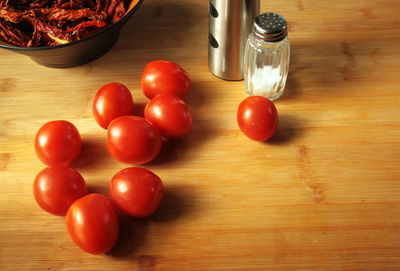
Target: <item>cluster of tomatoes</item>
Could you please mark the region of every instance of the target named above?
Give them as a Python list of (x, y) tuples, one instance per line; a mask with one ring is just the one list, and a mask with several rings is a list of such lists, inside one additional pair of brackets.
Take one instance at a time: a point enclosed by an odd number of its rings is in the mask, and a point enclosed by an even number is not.
[[(40, 160), (48, 166), (37, 175), (34, 182), (34, 197), (41, 208), (54, 215), (65, 215), (68, 232), (74, 242), (85, 251), (95, 254), (105, 253), (113, 247), (117, 239), (119, 231), (119, 218), (116, 208), (128, 215), (135, 217), (146, 217), (155, 212), (162, 198), (164, 190), (162, 181), (156, 174), (142, 167), (125, 168), (114, 175), (109, 184), (109, 197), (94, 193), (88, 194), (87, 185), (81, 174), (70, 166), (80, 153), (81, 147), (81, 137), (76, 127), (68, 121), (56, 120), (44, 124), (37, 133), (35, 140), (35, 151)], [(145, 107), (144, 118), (132, 115), (134, 105), (131, 93), (124, 85), (117, 83), (108, 84), (99, 89), (93, 101), (93, 114), (99, 125), (107, 130), (107, 143), (110, 154), (119, 161), (139, 165), (149, 162), (157, 156), (161, 148), (163, 138), (176, 138), (187, 134), (192, 126), (192, 117), (188, 106), (182, 99), (188, 94), (191, 84), (188, 74), (177, 64), (167, 61), (153, 61), (146, 65), (141, 80), (142, 90), (150, 100)]]
[[(54, 215), (65, 215), (68, 232), (74, 242), (85, 251), (95, 254), (104, 253), (110, 250), (116, 242), (119, 231), (119, 216), (116, 209), (132, 217), (146, 217), (155, 212), (162, 198), (164, 190), (162, 181), (156, 174), (142, 167), (125, 168), (114, 175), (109, 184), (109, 197), (94, 193), (88, 194), (87, 185), (81, 174), (70, 166), (80, 153), (82, 143), (78, 129), (71, 123), (62, 119), (45, 123), (37, 133), (35, 140), (35, 151), (40, 160), (48, 166), (37, 175), (34, 184), (34, 195), (37, 202), (42, 209)], [(189, 108), (183, 99), (188, 93), (192, 83), (188, 75), (179, 65), (168, 61), (160, 60), (148, 63), (142, 73), (141, 84), (143, 92), (150, 99), (144, 110), (144, 118), (132, 115), (134, 104), (131, 93), (128, 88), (119, 83), (110, 83), (100, 88), (93, 99), (92, 110), (95, 119), (100, 126), (107, 130), (107, 143), (110, 154), (121, 162), (138, 165), (144, 164), (152, 160), (159, 154), (163, 140), (185, 136), (192, 128), (192, 117)], [(250, 96), (240, 103), (237, 114), (238, 125), (245, 135), (256, 141), (265, 141), (274, 134), (278, 121), (277, 111), (273, 103), (264, 97)]]

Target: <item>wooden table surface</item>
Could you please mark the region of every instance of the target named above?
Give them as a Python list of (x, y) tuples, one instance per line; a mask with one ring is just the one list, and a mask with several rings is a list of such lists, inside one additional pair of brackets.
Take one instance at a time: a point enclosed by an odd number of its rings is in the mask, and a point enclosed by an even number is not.
[[(147, 0), (124, 29), (116, 46), (100, 59), (84, 66), (67, 69), (51, 69), (37, 65), (28, 58), (5, 50), (0, 50), (0, 270), (218, 270), (286, 270), (400, 271), (400, 27), (400, 2), (396, 0), (321, 1), (309, 0), (287, 1), (262, 1), (261, 10), (282, 13), (289, 22), (289, 33), (292, 44), (291, 66), (285, 95), (275, 103), (281, 117), (277, 135), (266, 143), (252, 142), (239, 131), (236, 121), (237, 106), (246, 96), (243, 82), (231, 82), (218, 79), (209, 73), (207, 65), (208, 0)], [(118, 81), (129, 86), (140, 109), (146, 101), (140, 89), (139, 78), (145, 63), (155, 59), (167, 59), (180, 63), (190, 74), (194, 85), (187, 100), (192, 109), (194, 120), (193, 131), (183, 139), (166, 143), (159, 158), (146, 166), (162, 178), (166, 188), (166, 196), (158, 212), (151, 218), (139, 220), (123, 218), (119, 240), (114, 249), (107, 255), (90, 255), (77, 248), (67, 234), (63, 218), (47, 214), (38, 207), (32, 195), (33, 178), (45, 166), (35, 157), (33, 139), (38, 128), (47, 121), (63, 118), (74, 123), (82, 134), (84, 148), (75, 166), (85, 178), (92, 192), (107, 193), (108, 180), (119, 170), (129, 166), (116, 161), (107, 153), (105, 131), (96, 124), (91, 114), (91, 101), (98, 88), (107, 82)]]

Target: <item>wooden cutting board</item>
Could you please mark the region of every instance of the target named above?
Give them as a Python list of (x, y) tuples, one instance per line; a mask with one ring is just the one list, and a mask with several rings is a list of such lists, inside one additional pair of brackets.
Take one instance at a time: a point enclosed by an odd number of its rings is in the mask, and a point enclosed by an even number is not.
[[(125, 27), (118, 42), (110, 52), (90, 64), (70, 69), (51, 69), (37, 65), (28, 58), (5, 50), (0, 50), (0, 270), (241, 270), (367, 271), (400, 270), (400, 44), (400, 2), (396, 0), (334, 1), (299, 0), (295, 1), (261, 1), (261, 12), (273, 11), (284, 15), (289, 22), (289, 33), (292, 44), (292, 61), (285, 95), (275, 103), (280, 115), (279, 129), (273, 139), (265, 143), (252, 142), (239, 131), (236, 121), (236, 112), (239, 102), (246, 97), (244, 83), (223, 81), (210, 74), (207, 67), (208, 0), (147, 0)], [(32, 195), (32, 183), (35, 176), (44, 166), (36, 157), (33, 148), (33, 138), (38, 128), (47, 121), (63, 118), (74, 123), (82, 134), (84, 147), (80, 157), (74, 165), (85, 178), (92, 192), (106, 193), (109, 180), (118, 170), (129, 166), (116, 161), (107, 153), (105, 131), (96, 124), (91, 113), (91, 101), (98, 87), (116, 80), (130, 87), (139, 109), (147, 102), (140, 89), (140, 75), (145, 63), (155, 59), (166, 59), (180, 63), (190, 74), (194, 85), (187, 100), (192, 109), (194, 120), (193, 130), (188, 136), (165, 144), (159, 159), (145, 166), (163, 178), (166, 189), (165, 198), (159, 211), (151, 218), (138, 220), (123, 218), (119, 242), (108, 255), (90, 255), (77, 248), (67, 234), (63, 218), (47, 214), (36, 205)]]

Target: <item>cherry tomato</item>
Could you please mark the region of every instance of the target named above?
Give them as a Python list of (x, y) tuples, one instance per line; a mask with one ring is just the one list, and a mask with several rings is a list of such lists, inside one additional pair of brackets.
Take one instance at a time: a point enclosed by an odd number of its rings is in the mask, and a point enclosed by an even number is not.
[(237, 121), (240, 128), (243, 133), (248, 137), (256, 141), (264, 141), (270, 138), (274, 134), (277, 127), (278, 121), (278, 116), (277, 111), (275, 105), (271, 101), (264, 97), (260, 96), (250, 96), (241, 102), (238, 109), (237, 116)]
[(64, 166), (55, 166), (43, 169), (36, 177), (33, 186), (34, 196), (39, 206), (44, 210), (55, 215), (65, 215), (68, 209), (73, 202), (87, 194), (87, 189), (86, 184), (82, 176), (77, 171), (70, 167)]
[(98, 91), (93, 101), (92, 108), (93, 114), (95, 119), (100, 126), (106, 129), (111, 121), (119, 116), (128, 115), (132, 114), (133, 108), (133, 99), (129, 89), (125, 86), (119, 83), (110, 83), (101, 87)]
[(151, 99), (158, 94), (165, 92), (168, 92), (174, 94), (180, 98), (184, 98), (188, 93), (190, 89), (191, 85), (191, 81), (186, 71), (184, 70), (176, 63), (164, 60), (157, 60), (151, 62), (146, 65), (141, 77), (141, 84), (143, 92), (149, 99)]
[(69, 234), (71, 238), (80, 248), (89, 253), (96, 254), (104, 253), (110, 250), (114, 245), (117, 239), (119, 231), (119, 219), (118, 214), (110, 199), (98, 194), (89, 194), (75, 201), (68, 210), (66, 217), (66, 223)]
[(117, 207), (123, 212), (128, 215), (136, 217), (145, 217), (151, 215), (158, 207), (163, 195), (164, 188), (161, 179), (152, 172), (144, 168), (138, 167), (130, 167), (132, 168), (127, 168), (120, 171), (114, 175), (110, 183), (109, 189), (111, 198)]
[(180, 137), (186, 134), (191, 130), (192, 124), (192, 116), (189, 108), (185, 102), (176, 96), (172, 94), (168, 93), (163, 93), (156, 96), (146, 105), (144, 113), (146, 119), (155, 125), (159, 130), (162, 136), (169, 138), (175, 138)]
[(55, 165), (68, 165), (76, 159), (81, 149), (81, 140), (80, 135), (76, 127), (70, 122), (62, 120), (57, 120), (48, 122), (42, 126), (36, 134), (35, 145), (36, 154), (43, 163), (50, 166)]
[(135, 116), (121, 116), (112, 121), (109, 126), (107, 136), (108, 134), (108, 149), (112, 156), (121, 162), (135, 164), (143, 164), (149, 162), (157, 156), (161, 148), (161, 137), (157, 128), (147, 120), (141, 117)]

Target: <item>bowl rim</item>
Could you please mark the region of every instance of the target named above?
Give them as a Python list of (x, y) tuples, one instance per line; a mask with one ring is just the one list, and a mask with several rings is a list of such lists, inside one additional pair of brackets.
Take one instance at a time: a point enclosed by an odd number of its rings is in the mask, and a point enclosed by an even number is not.
[[(134, 7), (124, 14), (124, 16), (120, 18), (117, 22), (113, 23), (94, 33), (81, 39), (63, 44), (56, 45), (52, 46), (28, 47), (24, 47), (14, 46), (2, 44), (0, 42), (0, 48), (23, 51), (35, 51), (48, 50), (61, 48), (71, 46), (85, 41), (93, 38), (109, 30), (110, 29), (120, 25), (121, 24), (127, 21), (132, 14), (136, 12), (136, 11), (140, 6), (144, 0), (137, 0), (137, 2)], [(134, 1), (136, 0), (131, 0)]]

